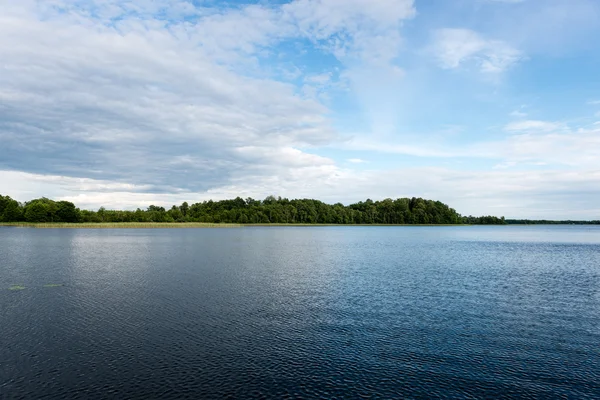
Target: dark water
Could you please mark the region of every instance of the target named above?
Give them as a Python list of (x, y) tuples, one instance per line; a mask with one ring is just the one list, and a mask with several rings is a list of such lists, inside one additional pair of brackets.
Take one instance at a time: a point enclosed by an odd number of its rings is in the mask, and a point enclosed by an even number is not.
[[(0, 228), (0, 398), (136, 398), (141, 399), (164, 398), (387, 398), (600, 398), (600, 227), (542, 227), (353, 227), (127, 230), (56, 230)], [(7, 290), (13, 284), (26, 286), (25, 290)], [(64, 284), (59, 287), (43, 287), (47, 284)]]

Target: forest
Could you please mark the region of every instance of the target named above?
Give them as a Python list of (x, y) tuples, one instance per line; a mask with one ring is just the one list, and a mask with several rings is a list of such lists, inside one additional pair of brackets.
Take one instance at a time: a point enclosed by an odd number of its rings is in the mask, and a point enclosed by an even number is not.
[(139, 208), (134, 211), (126, 210), (110, 210), (102, 207), (96, 211), (78, 209), (71, 201), (56, 201), (46, 198), (41, 198), (21, 203), (7, 196), (0, 195), (0, 222), (26, 222), (33, 223), (56, 222), (74, 223), (131, 222), (196, 222), (252, 224), (437, 224), (468, 224), (501, 225), (507, 224), (504, 217), (486, 216), (477, 217), (461, 215), (443, 202), (416, 198), (385, 199), (377, 202), (370, 199), (346, 206), (340, 203), (331, 205), (315, 199), (298, 199), (290, 200), (285, 198), (270, 196), (262, 200), (236, 198), (231, 200), (205, 201), (189, 204), (185, 202), (178, 206), (174, 205), (169, 209), (159, 206), (152, 205), (143, 210)]

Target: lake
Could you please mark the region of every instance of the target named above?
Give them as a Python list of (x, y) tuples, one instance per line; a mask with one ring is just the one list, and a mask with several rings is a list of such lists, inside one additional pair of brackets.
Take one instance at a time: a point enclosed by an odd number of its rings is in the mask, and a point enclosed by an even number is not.
[(256, 227), (221, 229), (50, 229), (0, 228), (0, 398), (130, 398), (134, 399), (299, 398), (600, 398), (600, 226), (467, 226), (463, 227)]

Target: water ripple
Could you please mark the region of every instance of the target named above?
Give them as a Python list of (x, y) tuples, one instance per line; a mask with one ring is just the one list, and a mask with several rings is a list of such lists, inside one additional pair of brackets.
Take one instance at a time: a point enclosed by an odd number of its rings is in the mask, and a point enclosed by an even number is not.
[[(253, 228), (230, 230), (141, 230), (137, 231), (49, 230), (0, 230), (0, 326), (0, 398), (90, 399), (121, 398), (343, 399), (352, 398), (532, 398), (600, 398), (600, 231), (542, 227), (538, 238), (531, 227), (487, 228), (330, 228)], [(7, 290), (18, 282), (26, 290)]]

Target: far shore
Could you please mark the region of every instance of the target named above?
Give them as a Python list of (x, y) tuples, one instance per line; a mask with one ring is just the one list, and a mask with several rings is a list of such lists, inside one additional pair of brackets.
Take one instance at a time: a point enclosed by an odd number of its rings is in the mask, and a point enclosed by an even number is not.
[(374, 226), (459, 226), (474, 226), (466, 224), (368, 224), (316, 224), (294, 223), (267, 223), (245, 224), (219, 223), (202, 223), (196, 222), (174, 223), (140, 222), (130, 222), (114, 223), (110, 222), (104, 223), (31, 223), (19, 222), (17, 223), (0, 223), (0, 226), (28, 228), (60, 228), (83, 229), (146, 229), (150, 228), (155, 229), (192, 228), (228, 228), (257, 227), (314, 227), (337, 226), (341, 227), (346, 226), (360, 226), (365, 227)]
[(0, 226), (6, 226), (28, 228), (64, 228), (87, 229), (120, 229), (153, 228), (238, 228), (243, 226), (239, 224), (223, 223), (201, 223), (193, 222), (183, 223), (131, 222), (126, 222), (116, 223), (112, 222), (100, 223), (36, 223), (16, 222), (18, 223), (0, 223)]

